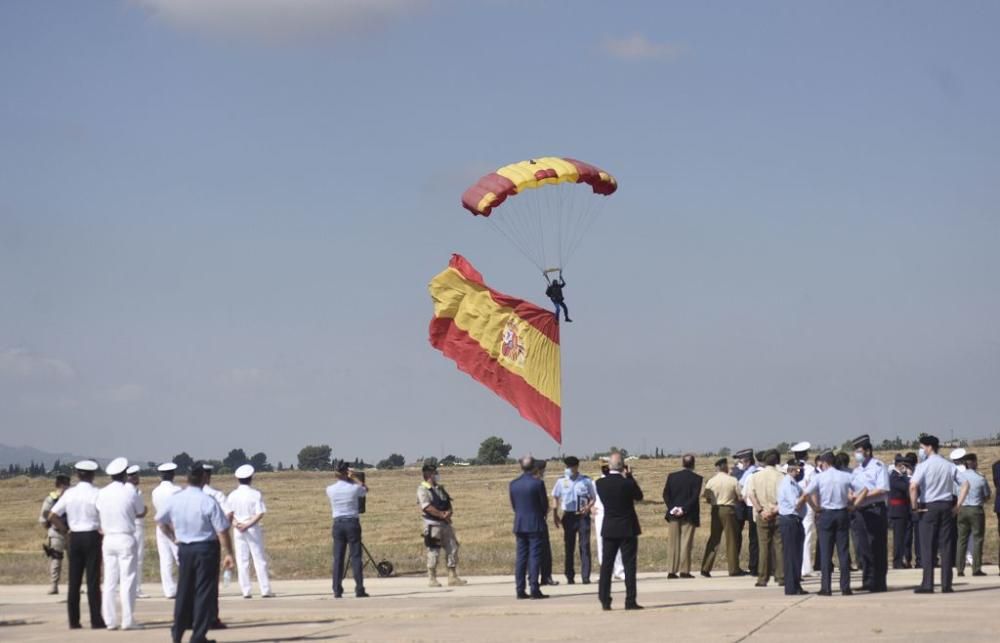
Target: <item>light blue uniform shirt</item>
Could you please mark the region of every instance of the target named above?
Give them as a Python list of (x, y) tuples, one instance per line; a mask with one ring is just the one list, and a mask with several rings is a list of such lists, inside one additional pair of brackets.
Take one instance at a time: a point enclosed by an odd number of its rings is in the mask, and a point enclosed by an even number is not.
[(832, 467), (814, 476), (812, 482), (805, 488), (805, 493), (811, 495), (818, 492), (820, 506), (824, 510), (835, 510), (846, 509), (850, 501), (850, 492), (852, 488), (852, 474)]
[(739, 480), (741, 488), (741, 493), (744, 498), (747, 498), (748, 487), (750, 479), (750, 476), (761, 469), (755, 464), (751, 464), (743, 473)]
[(955, 486), (958, 482), (958, 470), (956, 466), (935, 452), (923, 462), (918, 464), (911, 478), (911, 485), (916, 484), (919, 489), (919, 502), (924, 503), (951, 501), (953, 498)]
[(326, 493), (330, 501), (333, 518), (359, 518), (359, 500), (366, 496), (367, 491), (363, 485), (340, 480), (326, 488)]
[(160, 509), (155, 518), (157, 523), (172, 525), (177, 543), (186, 544), (216, 540), (219, 532), (227, 531), (230, 527), (230, 523), (216, 500), (203, 492), (201, 488), (192, 485), (169, 497), (164, 507)]
[(986, 500), (991, 499), (991, 493), (989, 485), (986, 480), (982, 475), (975, 471), (967, 469), (967, 470), (959, 473), (959, 484), (969, 483), (969, 490), (963, 503), (962, 506), (982, 506)]
[(888, 469), (882, 461), (872, 457), (867, 464), (860, 465), (854, 469), (852, 474), (854, 481), (852, 488), (858, 493), (865, 488), (870, 492), (877, 490), (882, 490), (884, 494), (876, 498), (867, 498), (858, 506), (863, 507), (879, 504), (885, 505), (887, 501), (889, 488)]
[(565, 476), (556, 481), (552, 491), (552, 497), (560, 500), (560, 507), (563, 512), (570, 513), (575, 513), (581, 508), (587, 505), (592, 499), (596, 498), (596, 491), (593, 483), (590, 478), (582, 474), (578, 474), (575, 478)]
[(779, 484), (777, 497), (778, 509), (779, 515), (785, 516), (792, 515), (796, 515), (801, 518), (804, 518), (807, 512), (806, 506), (796, 507), (797, 502), (804, 492), (795, 479), (789, 475), (786, 475)]

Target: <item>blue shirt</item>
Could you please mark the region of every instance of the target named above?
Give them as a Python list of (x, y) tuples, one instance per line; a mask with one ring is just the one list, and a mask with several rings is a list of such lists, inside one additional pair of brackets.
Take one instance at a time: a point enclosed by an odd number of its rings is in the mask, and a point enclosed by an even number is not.
[(560, 500), (560, 507), (563, 512), (574, 513), (588, 504), (592, 499), (596, 498), (596, 491), (590, 478), (582, 474), (578, 474), (574, 477), (565, 476), (556, 481), (552, 491), (552, 497)]
[(326, 488), (326, 493), (330, 501), (333, 518), (357, 518), (359, 514), (359, 499), (365, 497), (367, 492), (363, 485), (340, 480)]
[(171, 525), (178, 543), (186, 544), (216, 540), (218, 533), (226, 531), (230, 528), (230, 524), (216, 500), (203, 492), (202, 488), (192, 485), (169, 497), (164, 507), (160, 509), (155, 518), (157, 523)]
[(985, 478), (976, 471), (968, 469), (959, 473), (959, 484), (969, 483), (969, 490), (963, 503), (962, 506), (982, 506), (991, 496), (991, 492), (988, 484)]
[(919, 489), (919, 502), (924, 503), (952, 501), (954, 493), (954, 487), (958, 482), (958, 469), (955, 465), (935, 452), (923, 462), (918, 464), (911, 478), (911, 485), (917, 485)]
[(815, 476), (805, 490), (806, 495), (818, 494), (820, 507), (824, 510), (839, 510), (847, 508), (850, 501), (850, 494), (852, 487), (852, 474), (831, 467)]
[(796, 507), (796, 503), (803, 494), (803, 490), (792, 476), (785, 475), (778, 487), (777, 501), (779, 515), (785, 516), (792, 515), (796, 515), (801, 518), (804, 518), (807, 512), (806, 506)]
[(852, 488), (858, 493), (865, 488), (870, 492), (877, 490), (885, 491), (884, 495), (874, 498), (867, 497), (859, 506), (863, 507), (878, 504), (883, 504), (887, 503), (889, 487), (888, 469), (882, 461), (873, 457), (868, 460), (867, 464), (861, 464), (852, 471), (853, 483)]

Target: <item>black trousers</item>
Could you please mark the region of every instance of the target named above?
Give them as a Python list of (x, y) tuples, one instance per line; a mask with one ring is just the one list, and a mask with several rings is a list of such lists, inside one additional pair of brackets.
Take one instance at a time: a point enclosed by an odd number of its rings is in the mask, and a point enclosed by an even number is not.
[(751, 507), (743, 507), (741, 512), (737, 513), (738, 547), (738, 551), (742, 553), (743, 535), (743, 530), (745, 525), (749, 524), (748, 553), (748, 568), (751, 576), (755, 576), (758, 574), (759, 552), (759, 543), (756, 525), (753, 521), (752, 516), (753, 511)]
[(910, 515), (908, 507), (904, 516), (894, 516), (889, 518), (889, 523), (893, 536), (893, 566), (897, 567), (909, 565), (912, 561), (913, 539), (913, 524)]
[(541, 533), (542, 537), (542, 546), (540, 564), (541, 584), (546, 584), (552, 580), (553, 568), (553, 560), (550, 534), (547, 522), (544, 531)]
[(852, 515), (852, 526), (862, 572), (863, 588), (878, 592), (887, 590), (888, 552), (888, 525), (885, 505), (880, 503), (861, 508)]
[(87, 596), (90, 614), (90, 622), (93, 629), (105, 628), (101, 607), (102, 603), (101, 584), (102, 536), (98, 531), (71, 532), (67, 550), (69, 557), (69, 566), (67, 600), (68, 619), (70, 627), (77, 627), (81, 626), (80, 601), (80, 593), (84, 572), (86, 572), (87, 586)]
[(220, 545), (218, 540), (193, 543), (182, 543), (178, 545), (178, 581), (174, 609), (174, 622), (171, 632), (173, 642), (180, 642), (186, 629), (192, 629), (191, 643), (204, 643), (209, 629), (218, 612), (218, 589), (220, 558)]
[(941, 589), (950, 589), (952, 585), (953, 563), (953, 542), (955, 519), (952, 513), (953, 501), (926, 503), (927, 511), (920, 517), (920, 539), (923, 576), (921, 589), (934, 589), (934, 564), (939, 554), (941, 559)]
[(598, 592), (599, 599), (602, 605), (610, 605), (612, 601), (611, 594), (611, 587), (615, 561), (620, 550), (624, 568), (626, 593), (625, 606), (631, 606), (636, 604), (637, 596), (637, 587), (636, 582), (638, 537), (616, 538), (602, 537), (603, 550)]
[(922, 567), (921, 545), (920, 530), (920, 519), (921, 513), (911, 511), (911, 528), (913, 539), (914, 562), (916, 567)]
[(818, 515), (817, 528), (819, 533), (821, 568), (821, 591), (830, 593), (832, 582), (833, 552), (835, 546), (838, 555), (839, 567), (839, 584), (842, 592), (850, 589), (850, 558), (849, 551), (850, 519), (847, 509), (832, 510), (824, 509)]
[(539, 581), (543, 544), (542, 532), (532, 532), (530, 533), (516, 533), (516, 546), (515, 579), (517, 594), (523, 594), (526, 590), (526, 581), (532, 594), (539, 593)]
[(364, 594), (363, 565), (361, 546), (362, 529), (359, 518), (335, 518), (332, 527), (333, 547), (333, 591), (335, 595), (343, 595), (343, 580), (345, 573), (344, 559), (349, 550), (350, 559), (355, 585), (355, 594)]
[(567, 581), (573, 582), (575, 574), (574, 562), (576, 551), (577, 540), (579, 540), (579, 552), (581, 563), (581, 577), (584, 583), (590, 583), (591, 569), (591, 520), (589, 516), (583, 516), (573, 513), (566, 513), (562, 518), (562, 525), (564, 536), (565, 563), (564, 567)]
[(784, 594), (789, 595), (797, 595), (802, 590), (801, 583), (801, 573), (805, 533), (801, 518), (796, 515), (780, 515), (779, 520), (779, 527), (783, 549), (784, 581)]

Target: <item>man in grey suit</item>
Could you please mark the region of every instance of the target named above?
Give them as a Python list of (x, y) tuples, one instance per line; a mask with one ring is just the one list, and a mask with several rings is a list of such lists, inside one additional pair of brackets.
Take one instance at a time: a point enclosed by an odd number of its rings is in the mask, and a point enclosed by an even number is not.
[[(546, 518), (548, 511), (548, 500), (544, 482), (533, 475), (536, 468), (535, 460), (530, 456), (526, 456), (520, 460), (522, 475), (512, 481), (509, 486), (510, 503), (514, 511), (513, 532), (516, 538), (517, 548), (515, 569), (516, 583), (516, 595), (518, 599), (543, 599), (548, 597), (539, 590), (539, 578), (544, 534), (547, 529)], [(526, 575), (530, 586), (530, 594), (526, 592)]]

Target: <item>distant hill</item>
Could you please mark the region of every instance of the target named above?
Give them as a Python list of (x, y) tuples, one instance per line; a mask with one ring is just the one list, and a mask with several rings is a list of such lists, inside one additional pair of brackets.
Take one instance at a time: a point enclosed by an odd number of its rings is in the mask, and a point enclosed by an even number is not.
[(7, 468), (10, 464), (28, 466), (31, 462), (42, 463), (49, 469), (57, 459), (63, 463), (73, 463), (91, 456), (82, 456), (66, 452), (58, 453), (47, 452), (31, 447), (16, 447), (0, 444), (0, 467)]

